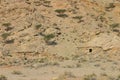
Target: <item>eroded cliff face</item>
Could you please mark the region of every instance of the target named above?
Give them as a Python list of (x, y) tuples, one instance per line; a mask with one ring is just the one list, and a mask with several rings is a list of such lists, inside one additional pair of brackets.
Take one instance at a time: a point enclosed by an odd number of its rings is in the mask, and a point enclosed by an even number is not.
[[(24, 57), (32, 59), (33, 58), (37, 58), (44, 54), (48, 54), (54, 56), (56, 55), (61, 56), (67, 56), (75, 54), (83, 54), (81, 53), (90, 54), (102, 54), (106, 53), (115, 54), (119, 54), (120, 48), (120, 1), (118, 0), (95, 0), (97, 1), (91, 0), (0, 0), (0, 50), (1, 60), (5, 59), (8, 60), (13, 60), (24, 58)], [(92, 49), (92, 53), (89, 52), (89, 49)], [(98, 52), (101, 51), (100, 53)]]

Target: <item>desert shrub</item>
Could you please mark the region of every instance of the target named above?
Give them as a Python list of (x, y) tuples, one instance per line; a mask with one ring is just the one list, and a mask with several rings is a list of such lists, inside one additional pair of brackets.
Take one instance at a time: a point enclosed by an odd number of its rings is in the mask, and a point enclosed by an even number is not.
[(48, 58), (46, 57), (39, 59), (39, 63), (47, 63), (48, 62)]
[(98, 80), (96, 78), (96, 74), (92, 74), (88, 75), (85, 75), (84, 80)]
[(54, 11), (58, 13), (60, 13), (58, 14), (63, 13), (67, 11), (64, 9), (58, 9)]
[(77, 55), (72, 55), (72, 60), (79, 60), (77, 59), (81, 56)]
[(53, 34), (47, 34), (49, 35), (44, 35), (44, 39), (47, 45), (55, 45), (58, 44), (54, 41), (52, 41), (50, 40), (56, 36)]
[(60, 17), (65, 18), (69, 16), (66, 14), (65, 15), (66, 10), (64, 9), (58, 9), (54, 11), (58, 13), (57, 16)]
[(115, 8), (115, 7), (114, 3), (109, 3), (109, 4), (106, 8), (105, 6), (106, 11), (110, 11), (111, 9)]
[(103, 22), (107, 19), (103, 16), (99, 16), (100, 21)]
[(68, 78), (76, 78), (76, 77), (72, 72), (68, 72), (68, 70), (66, 73), (66, 70), (63, 74), (59, 75), (57, 79), (55, 80), (66, 80)]
[(19, 71), (13, 71), (12, 74), (19, 75), (23, 74)]
[(54, 41), (47, 41), (46, 44), (49, 45), (56, 45), (58, 44)]
[(37, 29), (38, 29), (43, 26), (40, 24), (38, 24), (34, 27)]
[(4, 30), (8, 31), (14, 28), (10, 27), (11, 25), (11, 23), (4, 23), (1, 25), (7, 28)]
[(52, 63), (52, 61), (48, 63), (49, 65), (54, 66), (59, 66), (60, 65), (57, 61), (53, 61)]
[(45, 41), (49, 41), (51, 39), (55, 37), (55, 35), (53, 34), (47, 34), (49, 35), (45, 35), (44, 38)]
[(44, 3), (50, 4), (52, 2), (50, 1), (44, 1)]
[(51, 1), (44, 0), (43, 4), (42, 5), (46, 7), (53, 7), (50, 5)]
[(78, 68), (82, 66), (80, 63), (77, 63), (76, 66)]
[(116, 80), (120, 80), (120, 76), (119, 74)]
[(6, 40), (5, 42), (6, 44), (10, 44), (14, 43), (14, 39), (10, 39), (12, 40)]
[(114, 23), (109, 26), (112, 28), (120, 27), (119, 26), (120, 24), (118, 23)]
[(0, 80), (7, 80), (7, 77), (3, 75), (0, 75)]
[(118, 32), (119, 34), (120, 31), (117, 29), (113, 29), (113, 32)]
[(68, 17), (68, 15), (66, 14), (59, 14), (56, 16), (64, 18)]
[(79, 20), (83, 18), (83, 16), (76, 16), (72, 18), (75, 19), (79, 19)]
[(105, 73), (101, 73), (101, 76), (109, 76)]
[(13, 29), (14, 28), (10, 27), (6, 27), (6, 29), (4, 30), (9, 31)]
[(115, 7), (114, 3), (109, 3), (108, 9), (109, 8), (114, 8)]
[(69, 78), (75, 78), (76, 76), (71, 72), (64, 72), (64, 74), (63, 75)]
[(12, 23), (3, 23), (2, 26), (9, 27), (11, 24)]
[(10, 37), (10, 33), (4, 33), (0, 36), (4, 39), (6, 39), (9, 35)]

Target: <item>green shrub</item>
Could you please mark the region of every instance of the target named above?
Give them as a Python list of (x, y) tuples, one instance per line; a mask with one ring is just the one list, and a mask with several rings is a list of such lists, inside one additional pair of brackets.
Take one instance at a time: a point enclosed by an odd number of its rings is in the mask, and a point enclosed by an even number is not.
[(48, 58), (46, 57), (42, 58), (41, 57), (38, 61), (40, 62), (38, 63), (47, 63), (48, 62)]
[(118, 75), (117, 79), (120, 80), (120, 75)]
[(114, 8), (115, 7), (114, 3), (109, 3), (108, 9), (109, 8)]
[(115, 8), (115, 7), (114, 3), (109, 3), (109, 4), (106, 8), (105, 7), (106, 11), (110, 11), (111, 9)]
[(113, 28), (119, 27), (119, 23), (113, 23), (115, 24), (111, 24), (110, 27)]
[(10, 33), (4, 33), (1, 35), (3, 39), (6, 39), (9, 35), (10, 37)]
[(63, 75), (69, 78), (75, 78), (76, 76), (71, 72), (64, 72), (64, 74)]
[(50, 1), (44, 1), (44, 3), (50, 4), (52, 2)]
[(55, 37), (55, 35), (53, 34), (47, 34), (49, 35), (45, 35), (44, 38), (45, 41), (49, 41), (51, 39)]
[(12, 40), (6, 40), (5, 42), (6, 44), (10, 44), (14, 43), (14, 39), (10, 39)]
[(105, 73), (101, 73), (101, 76), (109, 76)]
[(68, 17), (68, 15), (66, 14), (59, 14), (56, 16), (64, 18)]
[(11, 23), (4, 23), (1, 25), (7, 28), (4, 30), (8, 31), (14, 28), (10, 27), (11, 25)]
[(66, 10), (64, 9), (58, 9), (54, 11), (58, 13), (57, 16), (60, 17), (65, 18), (69, 16), (66, 14), (65, 15)]
[(13, 71), (12, 74), (19, 75), (23, 74), (19, 71)]
[(76, 16), (72, 18), (75, 19), (79, 19), (79, 20), (83, 18), (83, 16)]
[(97, 77), (96, 74), (92, 73), (94, 74), (86, 75), (85, 74), (84, 80), (97, 80), (96, 77)]
[(39, 24), (34, 27), (37, 29), (38, 29), (43, 25)]
[(7, 77), (3, 75), (0, 75), (0, 80), (7, 80)]
[(54, 11), (58, 13), (63, 13), (67, 11), (64, 9), (58, 9)]
[(6, 27), (8, 27), (12, 24), (10, 23), (3, 23), (2, 25)]

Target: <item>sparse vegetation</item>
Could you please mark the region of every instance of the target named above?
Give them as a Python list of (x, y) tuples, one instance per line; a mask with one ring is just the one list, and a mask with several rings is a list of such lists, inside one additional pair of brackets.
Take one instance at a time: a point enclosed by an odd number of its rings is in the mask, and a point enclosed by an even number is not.
[(57, 16), (60, 17), (65, 18), (69, 16), (66, 14), (65, 15), (66, 10), (64, 9), (58, 9), (54, 11), (58, 13)]
[(66, 14), (59, 14), (56, 16), (64, 18), (68, 17), (68, 15)]
[(45, 58), (40, 58), (39, 61), (39, 63), (44, 63), (48, 62), (48, 58), (44, 57)]
[(78, 20), (78, 23), (85, 21), (81, 19), (84, 17), (82, 16), (76, 16), (71, 18)]
[(75, 78), (76, 77), (73, 73), (68, 71), (68, 73), (66, 70), (66, 73), (65, 71), (63, 75), (69, 78)]
[(114, 3), (109, 3), (108, 9), (109, 8), (114, 8), (115, 7)]
[(45, 41), (49, 41), (51, 39), (55, 37), (55, 35), (53, 34), (47, 34), (49, 35), (45, 35), (44, 38)]
[(100, 64), (95, 64), (94, 66), (96, 67), (100, 67)]
[(96, 76), (97, 78), (96, 74), (92, 74), (90, 75), (86, 75), (84, 76), (84, 80), (97, 80)]
[(9, 27), (11, 24), (12, 23), (3, 23), (2, 26)]
[(106, 11), (110, 11), (111, 9), (115, 8), (115, 7), (114, 3), (109, 3), (109, 4), (106, 8), (105, 7)]
[(120, 80), (120, 76), (119, 74), (116, 80)]
[(76, 68), (78, 68), (82, 66), (80, 63), (77, 63), (76, 66)]
[(119, 35), (120, 30), (116, 29), (113, 29), (113, 32), (117, 32)]
[(19, 71), (13, 71), (12, 74), (19, 75), (21, 75), (23, 73)]
[(0, 75), (0, 80), (7, 80), (7, 77), (3, 75)]
[(9, 31), (13, 29), (14, 28), (10, 27), (6, 27), (6, 29), (4, 30)]
[(42, 27), (42, 24), (37, 24), (35, 27), (37, 30), (41, 27)]
[(10, 37), (10, 33), (4, 33), (0, 36), (4, 39), (6, 39), (9, 35)]
[(115, 24), (111, 24), (110, 27), (113, 28), (119, 27), (120, 24), (118, 23), (113, 23)]
[(76, 60), (81, 56), (78, 55), (72, 55), (72, 60)]
[(60, 64), (58, 62), (54, 61), (55, 62), (49, 62), (49, 65), (55, 66), (59, 66)]
[(56, 45), (57, 44), (53, 39), (51, 42), (51, 38), (52, 39), (56, 36), (53, 34), (47, 34), (49, 35), (44, 35), (44, 39), (47, 45)]
[(11, 24), (12, 23), (4, 23), (1, 25), (7, 28), (4, 30), (8, 31), (13, 29), (11, 26), (10, 28)]
[(14, 43), (15, 40), (13, 39), (9, 40), (6, 40), (5, 42), (6, 44), (10, 44)]
[(120, 64), (120, 34), (120, 9), (119, 0), (62, 0), (0, 0), (0, 74), (1, 72), (0, 80), (27, 80), (25, 79), (34, 80), (51, 80), (51, 78), (54, 77), (52, 80), (120, 80)]
[(62, 14), (66, 12), (66, 10), (64, 9), (57, 9), (54, 11), (60, 14)]
[(101, 76), (109, 76), (105, 73), (101, 73)]
[(81, 20), (83, 17), (84, 16), (76, 16), (72, 18), (75, 19)]
[(60, 77), (57, 78), (57, 80), (66, 80), (68, 78), (75, 78), (76, 77), (72, 72), (66, 71), (62, 74), (58, 76)]

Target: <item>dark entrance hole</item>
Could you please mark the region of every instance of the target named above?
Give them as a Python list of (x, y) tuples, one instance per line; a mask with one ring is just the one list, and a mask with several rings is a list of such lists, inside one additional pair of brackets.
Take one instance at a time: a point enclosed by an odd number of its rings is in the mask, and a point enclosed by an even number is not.
[(89, 49), (89, 52), (92, 52), (92, 49)]

